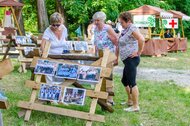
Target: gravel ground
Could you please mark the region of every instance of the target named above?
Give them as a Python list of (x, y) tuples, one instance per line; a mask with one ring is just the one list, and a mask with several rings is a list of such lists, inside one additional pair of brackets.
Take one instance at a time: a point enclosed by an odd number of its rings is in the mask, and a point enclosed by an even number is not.
[[(190, 87), (190, 70), (181, 70), (165, 69), (161, 69), (145, 68), (138, 68), (138, 72), (137, 79), (144, 80), (162, 81), (167, 81), (171, 80), (175, 82), (178, 85), (184, 87), (188, 87), (186, 86)], [(122, 75), (123, 68), (118, 66), (114, 68), (114, 74)]]

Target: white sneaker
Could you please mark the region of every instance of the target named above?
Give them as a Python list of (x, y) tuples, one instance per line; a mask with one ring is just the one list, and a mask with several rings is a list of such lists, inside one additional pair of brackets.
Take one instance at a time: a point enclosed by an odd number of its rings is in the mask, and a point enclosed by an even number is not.
[(124, 111), (129, 112), (136, 112), (140, 111), (140, 107), (139, 106), (136, 108), (134, 108), (133, 106), (128, 108), (123, 109)]

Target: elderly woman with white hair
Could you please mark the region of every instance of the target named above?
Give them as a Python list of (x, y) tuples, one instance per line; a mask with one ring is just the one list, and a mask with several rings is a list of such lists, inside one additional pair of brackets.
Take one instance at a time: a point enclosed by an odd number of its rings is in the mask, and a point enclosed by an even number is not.
[[(107, 15), (103, 12), (97, 12), (93, 15), (94, 25), (95, 23), (94, 38), (94, 44), (96, 48), (96, 49), (101, 50), (108, 49), (112, 52), (116, 54), (117, 58), (118, 56), (118, 39), (117, 35), (113, 29), (110, 25), (105, 24), (106, 16)], [(108, 99), (108, 103), (111, 103), (109, 104), (114, 105), (113, 98), (114, 97), (109, 96)], [(118, 59), (112, 64), (117, 65), (118, 63)], [(113, 91), (113, 88), (109, 88), (109, 89), (106, 90), (108, 91)], [(112, 77), (111, 78), (112, 80)]]
[[(63, 47), (64, 43), (66, 40), (68, 35), (67, 30), (67, 29), (63, 24), (64, 21), (62, 15), (60, 13), (57, 12), (53, 13), (50, 17), (50, 25), (45, 31), (43, 35), (41, 46), (42, 53), (43, 51), (44, 50), (46, 41), (47, 41), (51, 42), (51, 46), (49, 52), (49, 54), (55, 54), (59, 55), (63, 53)], [(46, 79), (47, 83), (60, 84), (63, 82), (63, 79), (49, 76), (46, 76)]]

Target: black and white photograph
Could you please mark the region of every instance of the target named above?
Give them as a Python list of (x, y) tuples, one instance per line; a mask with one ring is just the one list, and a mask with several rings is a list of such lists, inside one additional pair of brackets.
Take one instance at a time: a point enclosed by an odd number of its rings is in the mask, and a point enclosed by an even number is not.
[(56, 77), (62, 78), (73, 79), (77, 79), (78, 65), (69, 64), (59, 63), (56, 71)]
[(34, 71), (35, 74), (39, 74), (53, 76), (55, 75), (55, 73), (57, 66), (57, 62), (53, 62), (48, 60), (38, 60), (37, 64)]
[(54, 101), (58, 102), (59, 101), (61, 97), (62, 87), (56, 85), (42, 84), (40, 88), (39, 95), (38, 99), (48, 101)]
[(74, 41), (74, 47), (75, 51), (87, 51), (88, 49), (88, 43), (84, 41)]
[(83, 106), (85, 101), (86, 91), (85, 89), (78, 88), (66, 87), (64, 90), (64, 92), (62, 102), (66, 104), (70, 104), (79, 105)]
[(73, 45), (72, 41), (65, 41), (63, 45), (63, 51), (66, 50), (73, 50)]
[(30, 54), (28, 53), (34, 50), (34, 47), (24, 47), (24, 54), (26, 55)]
[(101, 68), (100, 67), (86, 66), (80, 66), (78, 71), (78, 75), (77, 80), (84, 82), (98, 83), (100, 78)]
[(16, 36), (15, 38), (16, 44), (20, 44), (20, 45), (28, 43), (27, 42), (26, 36)]

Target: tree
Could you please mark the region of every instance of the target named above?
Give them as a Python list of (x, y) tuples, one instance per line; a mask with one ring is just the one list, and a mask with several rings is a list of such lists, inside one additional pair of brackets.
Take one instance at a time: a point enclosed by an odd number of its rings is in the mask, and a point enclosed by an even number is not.
[[(22, 8), (18, 7), (15, 7), (15, 14), (17, 18), (19, 25), (20, 28), (22, 33), (24, 34), (22, 35), (25, 35), (25, 31), (23, 17), (22, 12)], [(19, 0), (17, 1), (22, 3), (23, 1), (24, 0)]]
[(65, 10), (66, 9), (62, 6), (61, 1), (62, 0), (55, 0), (56, 4), (56, 11), (60, 13), (63, 17), (65, 21), (64, 23), (66, 27), (68, 25), (67, 22), (67, 16)]
[(37, 0), (37, 4), (38, 16), (38, 31), (40, 32), (44, 32), (45, 30), (49, 25), (48, 17), (45, 3), (45, 0)]

